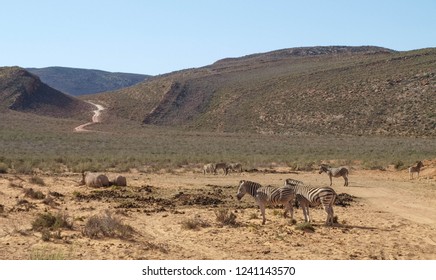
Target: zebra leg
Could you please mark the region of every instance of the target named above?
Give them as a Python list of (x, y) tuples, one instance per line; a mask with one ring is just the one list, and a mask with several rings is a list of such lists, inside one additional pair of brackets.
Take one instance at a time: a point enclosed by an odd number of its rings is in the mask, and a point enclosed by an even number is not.
[(330, 186), (332, 186), (332, 174), (329, 174), (330, 182)]
[(305, 220), (305, 222), (309, 222), (311, 221), (309, 211), (309, 204), (305, 201), (299, 201), (302, 203), (300, 204), (303, 211), (304, 216)]
[(289, 211), (291, 215), (291, 222), (293, 219), (293, 203), (294, 202), (290, 201), (286, 204), (285, 205), (284, 218), (287, 218), (287, 212)]
[(326, 225), (333, 225), (333, 221), (334, 215), (333, 207), (331, 205), (327, 205), (324, 207), (327, 214)]
[(344, 186), (348, 186), (348, 176), (346, 175), (344, 175), (344, 179), (345, 181)]
[(264, 225), (266, 221), (265, 212), (265, 205), (263, 203), (259, 203), (260, 210), (263, 218), (262, 223), (262, 225)]

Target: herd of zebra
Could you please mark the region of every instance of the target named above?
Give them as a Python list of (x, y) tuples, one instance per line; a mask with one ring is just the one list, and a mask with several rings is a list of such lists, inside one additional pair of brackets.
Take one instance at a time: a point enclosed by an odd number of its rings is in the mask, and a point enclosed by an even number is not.
[(211, 173), (212, 174), (217, 174), (218, 170), (223, 170), (223, 172), (226, 176), (229, 172), (230, 171), (242, 173), (242, 164), (240, 163), (229, 163), (221, 162), (219, 163), (209, 163), (204, 165), (203, 168), (203, 174)]
[[(326, 165), (322, 164), (319, 170), (319, 174), (324, 172), (329, 175), (330, 183), (330, 187), (319, 187), (307, 185), (300, 181), (292, 179), (286, 179), (283, 187), (263, 186), (255, 182), (244, 180), (240, 180), (237, 195), (238, 201), (247, 193), (254, 197), (260, 209), (263, 219), (262, 224), (266, 223), (265, 210), (266, 205), (284, 205), (284, 216), (286, 219), (288, 210), (291, 215), (291, 220), (293, 220), (293, 207), (295, 200), (301, 206), (304, 216), (306, 222), (311, 222), (309, 211), (309, 206), (315, 206), (322, 205), (327, 214), (326, 225), (333, 225), (334, 221), (334, 214), (333, 205), (337, 196), (336, 192), (331, 186), (333, 177), (343, 177), (345, 182), (343, 186), (348, 186), (348, 168), (344, 167), (332, 168)], [(420, 160), (416, 165), (409, 168), (409, 174), (413, 177), (413, 173), (418, 173), (418, 177), (420, 170), (424, 165)]]
[[(302, 208), (306, 223), (311, 221), (309, 210), (309, 206), (319, 206), (321, 203), (327, 213), (326, 225), (332, 225), (334, 218), (333, 204), (337, 195), (333, 188), (331, 188), (333, 177), (343, 177), (345, 181), (344, 186), (348, 186), (348, 175), (349, 171), (346, 167), (332, 168), (326, 165), (321, 165), (319, 172), (320, 174), (324, 172), (329, 175), (330, 181), (330, 187), (317, 187), (306, 185), (300, 181), (292, 179), (287, 179), (284, 186), (278, 188), (270, 186), (263, 186), (255, 182), (243, 180), (240, 181), (237, 196), (238, 201), (247, 193), (254, 197), (260, 209), (263, 218), (262, 225), (266, 222), (265, 211), (266, 205), (276, 205), (280, 204), (285, 206), (284, 216), (286, 219), (288, 211), (291, 213), (291, 220), (293, 220), (293, 207), (295, 199)], [(230, 170), (236, 172), (242, 172), (242, 165), (239, 163), (227, 163), (221, 162), (219, 163), (209, 163), (203, 166), (203, 173), (217, 174), (217, 170), (222, 169), (226, 176)]]

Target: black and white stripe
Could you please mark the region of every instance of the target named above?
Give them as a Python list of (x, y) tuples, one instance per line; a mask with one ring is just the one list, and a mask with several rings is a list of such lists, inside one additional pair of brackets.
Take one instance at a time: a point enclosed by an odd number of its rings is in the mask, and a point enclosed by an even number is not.
[(330, 187), (317, 187), (306, 185), (302, 182), (297, 180), (291, 179), (286, 179), (284, 187), (292, 189), (296, 193), (296, 198), (302, 207), (306, 222), (311, 222), (309, 211), (309, 206), (316, 206), (322, 204), (327, 214), (326, 225), (332, 225), (334, 216), (333, 206), (335, 199), (337, 195), (335, 191)]
[(282, 204), (285, 208), (284, 215), (285, 219), (287, 216), (287, 212), (290, 211), (291, 215), (291, 221), (293, 218), (293, 201), (295, 198), (295, 192), (293, 189), (285, 187), (281, 187), (263, 186), (258, 183), (250, 181), (243, 180), (239, 182), (239, 187), (237, 195), (237, 199), (239, 200), (247, 193), (254, 197), (260, 208), (262, 215), (263, 219), (262, 224), (265, 224), (266, 220), (265, 215), (265, 207), (268, 205), (275, 205)]
[(331, 168), (331, 167), (324, 164), (322, 164), (321, 166), (320, 164), (319, 174), (323, 173), (324, 172), (329, 175), (330, 181), (330, 186), (332, 186), (332, 177), (343, 177), (345, 181), (344, 186), (348, 186), (348, 175), (349, 173), (348, 168), (342, 166), (337, 168)]

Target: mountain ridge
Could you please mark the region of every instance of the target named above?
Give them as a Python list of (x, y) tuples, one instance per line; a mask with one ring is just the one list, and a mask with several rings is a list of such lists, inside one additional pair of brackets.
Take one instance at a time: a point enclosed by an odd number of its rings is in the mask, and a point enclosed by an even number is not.
[(12, 110), (32, 113), (60, 118), (71, 118), (82, 119), (87, 118), (90, 113), (92, 106), (87, 103), (72, 96), (63, 93), (50, 87), (41, 81), (39, 77), (20, 67), (0, 67), (0, 110), (4, 111), (8, 109)]
[(182, 126), (188, 129), (231, 132), (246, 132), (292, 134), (397, 135), (436, 136), (435, 105), (436, 48), (431, 48), (404, 52), (400, 52), (378, 47), (355, 47), (324, 47), (288, 49), (230, 59), (223, 59), (205, 67), (182, 70), (155, 77), (127, 89), (96, 95), (97, 99), (107, 103), (110, 112), (120, 117), (141, 121), (146, 125)]
[(76, 96), (116, 90), (134, 85), (147, 79), (152, 76), (140, 74), (113, 72), (91, 69), (76, 68), (53, 66), (52, 67), (38, 68), (25, 68), (30, 72), (40, 77), (43, 82), (52, 87), (58, 90), (71, 95)]

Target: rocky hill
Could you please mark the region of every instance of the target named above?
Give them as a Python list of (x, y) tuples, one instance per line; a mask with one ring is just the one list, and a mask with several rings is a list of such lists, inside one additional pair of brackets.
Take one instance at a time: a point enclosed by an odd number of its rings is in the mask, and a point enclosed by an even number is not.
[(43, 82), (56, 89), (65, 93), (76, 96), (116, 90), (134, 85), (150, 77), (147, 75), (124, 73), (116, 73), (97, 70), (84, 69), (61, 67), (48, 67), (46, 68), (27, 68), (28, 71), (40, 77)]
[(42, 82), (38, 77), (22, 68), (16, 67), (0, 67), (0, 111), (4, 111), (9, 109), (14, 110), (34, 113), (42, 115), (66, 118), (70, 118), (87, 119), (91, 116), (90, 112), (93, 107), (89, 104), (83, 101), (63, 93), (50, 87)]
[(349, 47), (337, 46), (288, 49), (236, 58), (224, 59), (205, 67), (180, 71), (152, 78), (135, 86), (110, 93), (100, 94), (94, 97), (109, 106), (109, 112), (119, 117), (141, 121), (146, 124), (173, 126), (182, 126), (190, 129), (233, 132), (251, 132), (277, 134), (393, 135), (436, 136), (436, 48), (399, 52), (377, 47)]

